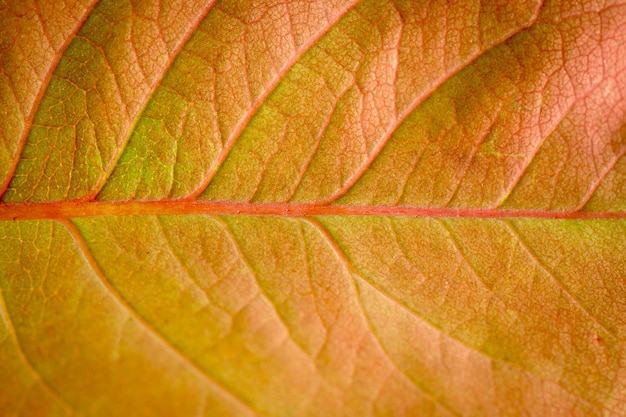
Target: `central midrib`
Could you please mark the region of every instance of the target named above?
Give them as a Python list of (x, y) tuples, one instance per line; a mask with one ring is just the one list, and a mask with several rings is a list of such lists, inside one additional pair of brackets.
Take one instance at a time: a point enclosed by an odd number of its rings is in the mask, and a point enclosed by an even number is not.
[(74, 200), (69, 201), (38, 203), (22, 203), (0, 204), (0, 221), (35, 219), (63, 219), (81, 217), (135, 215), (159, 215), (192, 214), (277, 216), (298, 217), (332, 215), (369, 216), (451, 217), (470, 218), (528, 218), (551, 219), (626, 219), (626, 212), (604, 212), (506, 209), (417, 207), (397, 206), (332, 205), (316, 204), (226, 202), (206, 201), (182, 201), (178, 200), (106, 202)]

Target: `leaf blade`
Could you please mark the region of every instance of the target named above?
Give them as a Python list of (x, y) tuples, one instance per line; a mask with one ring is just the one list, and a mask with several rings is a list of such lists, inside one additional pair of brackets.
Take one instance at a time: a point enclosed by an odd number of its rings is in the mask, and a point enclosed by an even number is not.
[[(55, 75), (18, 88), (0, 88), (0, 104), (9, 116), (0, 122), (5, 154), (20, 164), (0, 207), (0, 373), (7, 382), (0, 387), (0, 409), (10, 414), (69, 415), (152, 414), (175, 415), (621, 415), (626, 414), (625, 370), (624, 157), (626, 8), (621, 3), (504, 1), (473, 2), (297, 1), (116, 2), (105, 0), (90, 11), (84, 3), (60, 12), (53, 31), (41, 24), (55, 5), (11, 2), (0, 18), (23, 16), (0, 31), (0, 84), (25, 76), (14, 62), (42, 62), (40, 72)], [(48, 34), (51, 47), (27, 58), (19, 49)], [(34, 24), (34, 38), (13, 40), (12, 33)]]

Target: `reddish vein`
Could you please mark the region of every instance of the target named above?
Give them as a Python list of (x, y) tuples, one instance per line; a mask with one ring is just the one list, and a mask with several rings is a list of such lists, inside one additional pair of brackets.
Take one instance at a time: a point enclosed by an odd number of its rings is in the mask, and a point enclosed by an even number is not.
[(600, 186), (602, 182), (606, 177), (613, 169), (616, 165), (626, 153), (626, 147), (624, 147), (613, 159), (599, 174), (597, 178), (591, 185), (587, 193), (584, 195), (576, 209), (579, 210), (583, 209), (587, 204)]
[(51, 219), (63, 219), (83, 217), (127, 215), (164, 215), (187, 214), (277, 216), (299, 217), (331, 215), (434, 217), (495, 218), (584, 219), (626, 219), (626, 212), (607, 211), (603, 212), (499, 209), (386, 206), (329, 205), (315, 204), (224, 202), (206, 201), (194, 202), (178, 200), (160, 201), (101, 202), (73, 200), (60, 202), (0, 204), (0, 220)]
[(448, 73), (444, 74), (434, 81), (430, 87), (416, 96), (413, 100), (400, 114), (397, 118), (390, 126), (359, 168), (352, 174), (339, 190), (324, 199), (323, 203), (331, 203), (336, 201), (350, 191), (354, 185), (364, 174), (370, 167), (399, 128), (404, 122), (416, 109), (436, 92), (442, 86), (453, 77), (474, 62), (475, 62), (488, 51), (506, 42), (534, 23), (538, 17), (542, 3), (539, 3), (532, 17), (529, 22), (506, 34), (500, 39), (482, 49), (479, 49), (472, 54), (464, 61), (453, 67)]
[(86, 198), (93, 199), (98, 195), (106, 183), (117, 164), (130, 140), (131, 136), (155, 93), (160, 86), (172, 66), (187, 43), (213, 7), (215, 0), (208, 2), (200, 12), (189, 25), (187, 29), (182, 35), (175, 46), (169, 53), (168, 59), (163, 66), (158, 76), (149, 87), (149, 91), (145, 96), (141, 105), (134, 115), (131, 122), (128, 127), (123, 136), (124, 138), (123, 142), (119, 147), (114, 157), (107, 165), (105, 171)]
[(4, 300), (4, 296), (0, 289), (0, 322), (4, 322), (4, 325), (9, 334), (13, 336), (17, 353), (20, 358), (32, 375), (33, 379), (41, 383), (42, 385), (63, 407), (73, 415), (75, 410), (73, 405), (68, 402), (55, 387), (35, 366), (24, 350), (20, 339), (14, 325)]
[[(10, 166), (5, 177), (0, 183), (0, 200), (3, 196), (13, 178), (22, 154), (27, 139), (31, 130), (35, 115), (56, 69), (62, 57), (76, 35), (82, 27), (98, 3), (98, 1), (93, 1), (86, 9), (71, 32), (67, 34), (64, 42), (55, 53), (53, 58), (43, 79), (40, 87), (28, 113), (25, 118), (21, 136), (20, 137)], [(44, 24), (42, 19), (42, 25)]]
[(289, 71), (310, 48), (314, 45), (327, 33), (334, 27), (337, 22), (358, 4), (360, 0), (356, 0), (349, 3), (335, 15), (333, 19), (299, 48), (289, 61), (286, 62), (263, 92), (253, 103), (246, 114), (239, 122), (227, 140), (217, 159), (210, 169), (206, 176), (193, 192), (186, 197), (187, 202), (194, 200), (205, 191), (221, 166), (226, 159), (235, 143), (268, 97), (273, 92)]
[(198, 376), (207, 380), (215, 386), (221, 394), (243, 406), (254, 414), (255, 412), (250, 404), (246, 401), (232, 393), (224, 383), (208, 372), (193, 359), (183, 352), (171, 341), (137, 311), (112, 284), (106, 276), (93, 256), (85, 240), (80, 232), (73, 223), (64, 219), (61, 223), (72, 236), (80, 250), (83, 257), (90, 267), (102, 285), (113, 298), (120, 308), (149, 333), (159, 343), (165, 346), (173, 356), (187, 366), (189, 370)]

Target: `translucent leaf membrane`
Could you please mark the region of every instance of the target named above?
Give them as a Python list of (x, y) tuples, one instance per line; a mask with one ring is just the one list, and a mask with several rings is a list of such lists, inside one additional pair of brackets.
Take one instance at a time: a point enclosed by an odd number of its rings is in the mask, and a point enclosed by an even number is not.
[[(536, 23), (490, 51), (440, 88), (400, 126), (371, 166), (339, 202), (346, 204), (392, 204), (426, 206), (528, 208), (558, 210), (575, 210), (583, 207), (626, 150), (623, 127), (626, 112), (624, 66), (625, 58), (622, 47), (625, 34), (626, 13), (624, 7), (618, 6), (604, 10), (583, 10), (558, 16), (551, 16), (552, 8), (546, 7)], [(605, 183), (594, 204), (598, 211), (610, 209), (623, 200), (623, 192)], [(612, 174), (620, 177), (619, 171)]]
[(178, 415), (183, 416), (626, 416), (626, 161), (626, 6), (617, 2), (312, 0), (126, 1), (103, 0), (99, 2), (11, 1), (0, 3), (0, 415), (43, 416)]
[(421, 4), (399, 2), (277, 3), (260, 0), (243, 4), (226, 1), (213, 5), (99, 4), (60, 60), (40, 105), (20, 160), (14, 159), (17, 170), (3, 199), (8, 202), (80, 199), (120, 200), (167, 199), (324, 203), (441, 207), (603, 211), (623, 208), (623, 122), (626, 112), (624, 67), (625, 8), (621, 5), (470, 2)]
[(0, 11), (0, 26), (2, 30), (0, 40), (0, 111), (3, 117), (0, 139), (2, 144), (0, 151), (0, 193), (4, 192), (11, 178), (11, 174), (19, 159), (22, 147), (31, 128), (35, 114), (54, 71), (64, 51), (88, 16), (96, 1), (71, 1), (62, 3), (53, 0), (39, 1), (4, 2)]
[(601, 415), (605, 411), (624, 413), (624, 318), (625, 232), (623, 220), (584, 221), (433, 219), (375, 217), (269, 218), (242, 216), (128, 216), (56, 221), (5, 222), (0, 227), (3, 315), (3, 373), (10, 379), (11, 395), (1, 397), (3, 410), (25, 410), (29, 407), (97, 415), (131, 412), (148, 401), (151, 415), (231, 415), (257, 412), (262, 415), (440, 415), (522, 415), (516, 409), (534, 415)]
[(152, 99), (138, 123), (135, 133), (121, 157), (118, 166), (98, 197), (102, 200), (179, 198), (197, 195), (203, 189), (250, 121), (275, 87), (306, 50), (328, 31), (355, 1), (273, 2), (258, 0), (247, 2), (221, 2), (210, 12), (183, 50)]
[(364, 2), (338, 23), (335, 28), (300, 60), (252, 121), (200, 199), (251, 201), (290, 201), (307, 202), (330, 198), (358, 176), (407, 116), (436, 88), (495, 44), (531, 23), (535, 16), (537, 5), (528, 2), (511, 4), (505, 7), (493, 4), (482, 7), (480, 3), (417, 5), (412, 2), (400, 3)]
[(153, 413), (165, 415), (213, 415), (210, 411), (219, 410), (224, 415), (246, 415), (246, 409), (228, 393), (198, 370), (132, 309), (103, 276), (84, 246), (72, 233), (71, 223), (43, 222), (2, 223), (1, 239), (3, 248), (1, 289), (3, 298), (2, 319), (3, 385), (0, 408), (4, 414), (59, 415), (67, 414), (108, 415), (112, 412), (131, 415), (148, 403)]
[[(198, 21), (210, 10), (211, 2), (188, 1), (164, 2), (153, 0), (137, 2), (101, 1), (83, 24), (58, 62), (35, 116), (17, 169), (4, 197), (5, 201), (40, 201), (69, 199), (95, 195), (116, 163), (121, 151), (135, 127), (136, 120), (187, 38), (195, 31)], [(30, 48), (36, 48), (38, 44), (30, 43)]]

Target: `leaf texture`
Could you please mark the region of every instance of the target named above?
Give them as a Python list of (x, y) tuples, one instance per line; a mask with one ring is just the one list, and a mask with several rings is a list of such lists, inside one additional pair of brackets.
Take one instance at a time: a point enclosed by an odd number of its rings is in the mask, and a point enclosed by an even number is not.
[(0, 3), (0, 137), (0, 409), (0, 415), (291, 416), (626, 416), (626, 71), (626, 5), (618, 2), (500, 1), (273, 0), (42, 2)]

